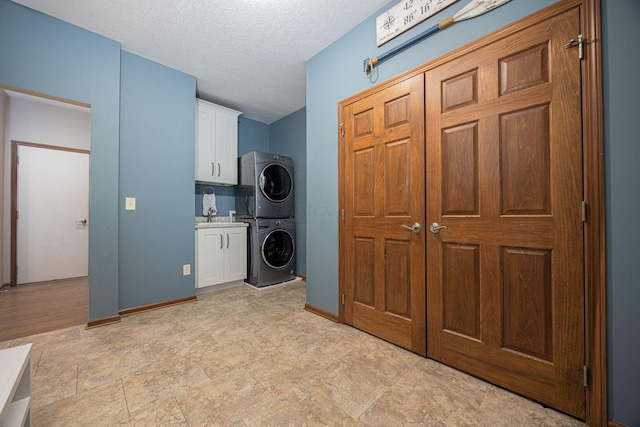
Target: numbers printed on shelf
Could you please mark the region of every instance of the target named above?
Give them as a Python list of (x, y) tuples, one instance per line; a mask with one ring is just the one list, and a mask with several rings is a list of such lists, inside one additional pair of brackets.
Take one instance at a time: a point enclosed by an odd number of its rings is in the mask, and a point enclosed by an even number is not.
[(415, 12), (414, 12), (410, 14), (406, 16), (405, 15), (404, 22), (406, 24), (410, 23), (413, 19)]

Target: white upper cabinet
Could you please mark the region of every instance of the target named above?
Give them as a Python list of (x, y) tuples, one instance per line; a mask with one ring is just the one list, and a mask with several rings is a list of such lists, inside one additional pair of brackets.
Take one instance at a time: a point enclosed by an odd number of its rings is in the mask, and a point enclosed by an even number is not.
[(238, 116), (243, 113), (198, 99), (196, 99), (196, 172), (195, 181), (223, 185), (237, 185), (237, 156), (238, 134)]

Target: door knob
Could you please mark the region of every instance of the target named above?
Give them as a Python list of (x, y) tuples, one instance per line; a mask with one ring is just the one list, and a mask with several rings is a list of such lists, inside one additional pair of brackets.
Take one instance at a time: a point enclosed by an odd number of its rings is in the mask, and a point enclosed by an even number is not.
[(420, 232), (422, 228), (421, 224), (416, 222), (412, 226), (402, 225), (400, 226), (406, 229), (410, 230), (417, 234), (418, 233)]
[(78, 225), (83, 225), (83, 226), (87, 224), (87, 219), (84, 219), (80, 220), (74, 222)]
[(440, 225), (436, 222), (433, 222), (430, 227), (430, 231), (435, 234), (437, 234), (439, 233), (441, 229), (448, 229), (448, 227), (444, 225)]

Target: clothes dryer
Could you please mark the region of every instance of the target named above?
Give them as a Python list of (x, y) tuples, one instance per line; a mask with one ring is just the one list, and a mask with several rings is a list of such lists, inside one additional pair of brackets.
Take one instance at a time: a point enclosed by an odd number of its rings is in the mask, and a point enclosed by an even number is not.
[(292, 218), (294, 214), (294, 185), (293, 181), (294, 173), (293, 158), (276, 154), (254, 151), (239, 157), (239, 187), (237, 192), (236, 209), (238, 218)]
[(277, 219), (260, 219), (248, 220), (249, 225), (248, 234), (248, 275), (247, 282), (256, 287), (262, 287), (288, 281), (296, 278), (295, 273), (296, 254), (295, 241), (295, 223), (293, 218)]

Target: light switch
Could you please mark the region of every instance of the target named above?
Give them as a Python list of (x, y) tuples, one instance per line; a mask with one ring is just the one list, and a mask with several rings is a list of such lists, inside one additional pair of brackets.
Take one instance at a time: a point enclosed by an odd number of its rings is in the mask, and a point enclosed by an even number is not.
[(135, 210), (136, 208), (136, 199), (133, 197), (126, 197), (125, 200), (125, 210)]
[(183, 265), (183, 275), (186, 276), (190, 275), (191, 273), (191, 271), (190, 264), (187, 264)]

